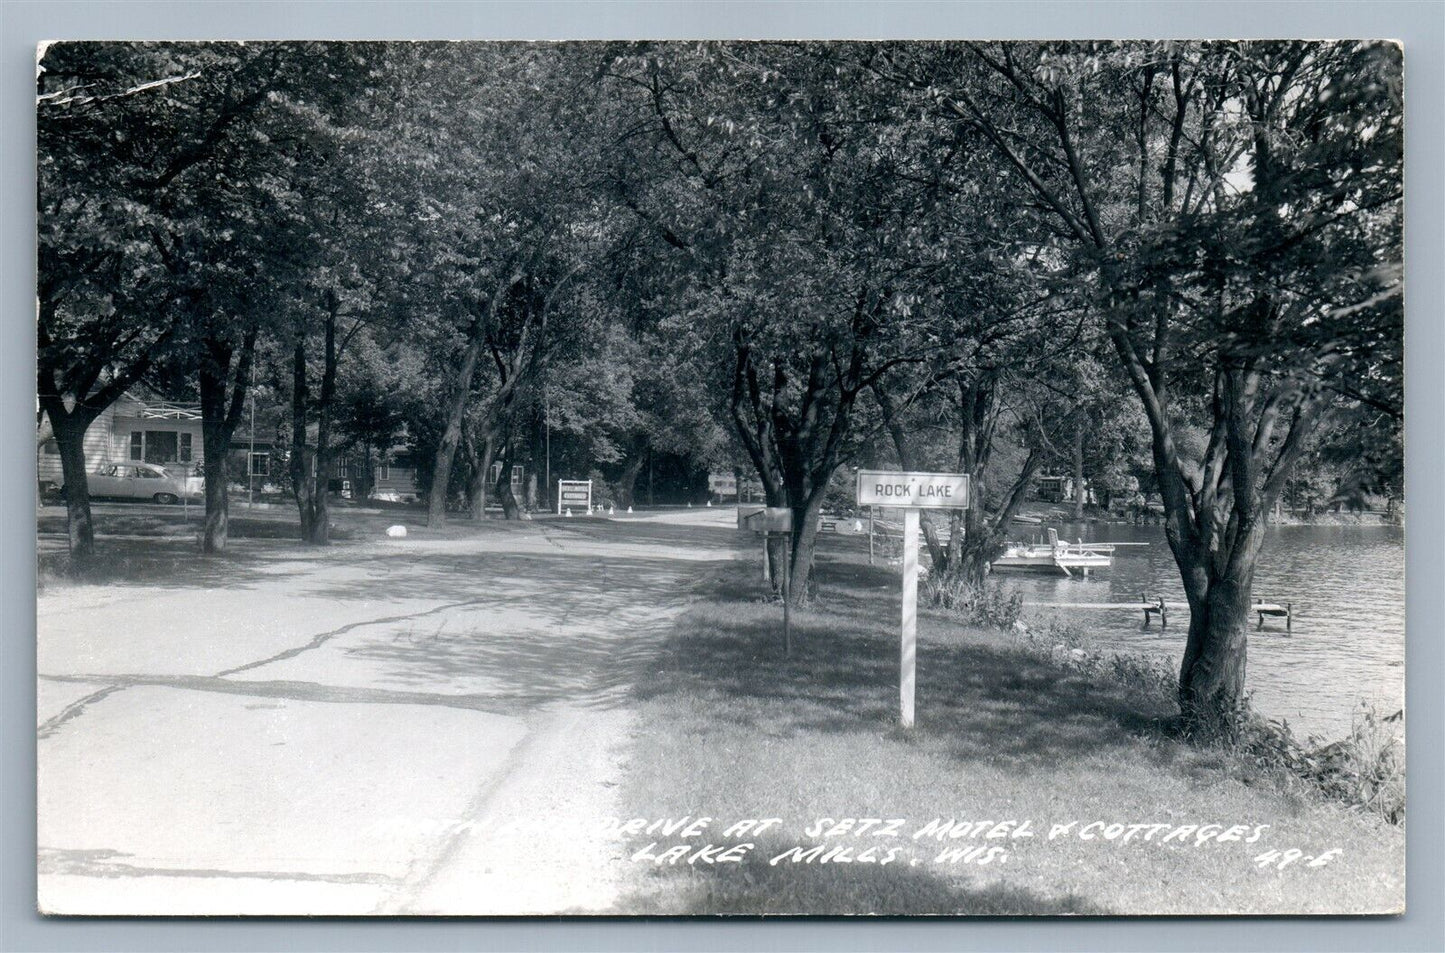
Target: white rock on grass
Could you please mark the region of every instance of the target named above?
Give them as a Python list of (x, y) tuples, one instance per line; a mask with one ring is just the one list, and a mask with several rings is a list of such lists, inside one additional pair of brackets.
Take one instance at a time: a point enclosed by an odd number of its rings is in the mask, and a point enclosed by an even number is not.
[(407, 530), (405, 526), (400, 524), (388, 527), (386, 531), (386, 535), (391, 538), (403, 538), (407, 536)]

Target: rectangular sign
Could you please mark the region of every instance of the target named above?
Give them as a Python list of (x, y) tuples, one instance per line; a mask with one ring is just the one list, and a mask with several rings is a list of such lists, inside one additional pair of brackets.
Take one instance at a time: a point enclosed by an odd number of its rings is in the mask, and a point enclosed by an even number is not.
[(968, 509), (969, 479), (967, 474), (951, 473), (876, 471), (860, 470), (857, 474), (857, 505), (917, 508), (939, 508)]
[(592, 481), (578, 481), (558, 480), (558, 488), (557, 509), (558, 515), (562, 515), (565, 510), (570, 513), (571, 508), (575, 506), (585, 512), (590, 512), (592, 499)]

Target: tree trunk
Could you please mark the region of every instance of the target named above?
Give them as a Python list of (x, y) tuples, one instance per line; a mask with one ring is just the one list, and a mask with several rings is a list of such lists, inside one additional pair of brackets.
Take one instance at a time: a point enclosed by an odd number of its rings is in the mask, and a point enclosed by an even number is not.
[(313, 459), (313, 478), (315, 485), (311, 495), (313, 510), (308, 533), (304, 537), (304, 541), (313, 545), (329, 545), (329, 496), (332, 465), (332, 449), (330, 445), (331, 422), (338, 362), (336, 343), (336, 302), (334, 294), (327, 292), (328, 310), (325, 328), (324, 359), (320, 398), (317, 404), (318, 424), (317, 441)]
[(1084, 458), (1083, 451), (1085, 432), (1085, 422), (1081, 414), (1075, 422), (1072, 445), (1072, 472), (1074, 497), (1073, 518), (1076, 522), (1083, 519), (1086, 497), (1084, 478)]
[(962, 540), (957, 542), (951, 541), (956, 553), (953, 572), (969, 585), (977, 588), (983, 586), (992, 561), (998, 557), (1002, 551), (1003, 534), (992, 525), (984, 509), (982, 499), (983, 479), (970, 477), (970, 506), (961, 522), (961, 532), (955, 531), (955, 537), (962, 536)]
[(512, 488), (511, 481), (511, 470), (513, 458), (513, 449), (509, 440), (504, 446), (504, 453), (497, 482), (497, 495), (506, 520), (519, 520), (521, 516), (521, 510)]
[(1180, 671), (1178, 698), (1184, 722), (1191, 734), (1236, 740), (1245, 701), (1244, 691), (1247, 656), (1247, 636), (1251, 616), (1253, 574), (1263, 537), (1263, 521), (1256, 519), (1252, 506), (1247, 505), (1233, 546), (1225, 552), (1200, 552), (1181, 547), (1176, 554), (1190, 607), (1190, 624)]
[(202, 543), (202, 551), (208, 555), (224, 551), (228, 541), (229, 529), (228, 467), (225, 451), (212, 449), (229, 445), (229, 436), (225, 435), (222, 428), (210, 423), (203, 423), (203, 441), (205, 452), (203, 465), (205, 510)]
[[(51, 330), (55, 325), (56, 306), (64, 294), (59, 276), (43, 266), (39, 279), (37, 338), (37, 397), (40, 413), (49, 418), (62, 463), (62, 478), (67, 488), (67, 532), (70, 556), (86, 559), (94, 554), (94, 532), (83, 443), (85, 433), (97, 417), (142, 377), (174, 335), (182, 311), (178, 309), (175, 321), (126, 363), (114, 350), (94, 351), (71, 371), (82, 371), (76, 379), (57, 366)], [(91, 381), (78, 394), (59, 382), (66, 379)], [(104, 377), (105, 383), (92, 391), (91, 388)], [(67, 269), (67, 278), (76, 276)], [(66, 406), (67, 396), (73, 404)]]
[[(768, 507), (789, 506), (794, 512), (791, 602), (800, 604), (808, 599), (817, 519), (828, 484), (839, 465), (843, 445), (851, 423), (851, 414), (861, 385), (844, 386), (840, 380), (829, 384), (828, 357), (821, 351), (813, 355), (802, 400), (803, 411), (795, 418), (778, 398), (786, 386), (789, 372), (782, 362), (771, 360), (767, 383), (759, 377), (749, 345), (740, 341), (736, 348), (730, 413), (737, 433), (762, 483)], [(854, 383), (862, 379), (864, 347), (856, 344), (843, 379)], [(769, 547), (770, 560), (775, 566), (782, 556)], [(774, 572), (774, 587), (782, 583)]]
[[(765, 571), (774, 595), (782, 596), (783, 568), (787, 561), (787, 553), (791, 540), (787, 540), (780, 534), (773, 534), (768, 537), (764, 550), (766, 555)], [(770, 508), (787, 507), (787, 494), (779, 487), (769, 487), (765, 485), (763, 502), (765, 507)]]
[(1206, 592), (1190, 594), (1190, 621), (1186, 646), (1180, 671), (1178, 698), (1183, 719), (1191, 732), (1206, 737), (1236, 738), (1243, 706), (1247, 652), (1247, 635), (1250, 618), (1251, 586), (1247, 579), (1226, 578), (1211, 581)]
[(428, 527), (438, 527), (444, 523), (452, 465), (462, 436), (462, 425), (470, 395), (471, 385), (484, 342), (484, 330), (480, 326), (475, 330), (453, 382), (453, 390), (446, 424), (435, 454), (431, 486), (428, 496)]
[(997, 400), (999, 381), (995, 375), (985, 374), (959, 380), (960, 432), (958, 470), (969, 475), (969, 508), (953, 520), (947, 571), (974, 587), (983, 587), (991, 563), (1004, 551), (1008, 526), (1022, 504), (1025, 494), (1042, 463), (1042, 456), (1036, 449), (1030, 451), (1019, 473), (1005, 495), (1002, 508), (991, 515), (986, 508), (985, 476), (991, 456), (1000, 408)]
[(469, 494), (471, 506), (471, 516), (473, 520), (485, 520), (489, 475), (495, 451), (495, 436), (489, 433), (484, 440), (482, 452), (476, 455), (474, 444), (472, 450), (472, 475), (469, 487)]
[(444, 524), (448, 489), (453, 461), (460, 441), (463, 421), (477, 365), (486, 342), (487, 329), (498, 300), (522, 279), (522, 275), (515, 273), (498, 285), (482, 312), (477, 318), (461, 363), (453, 380), (452, 393), (446, 424), (435, 454), (431, 485), (428, 495), (428, 527), (436, 527)]
[(94, 532), (84, 451), (84, 438), (89, 420), (82, 424), (77, 421), (67, 420), (57, 425), (56, 415), (51, 415), (52, 430), (61, 459), (67, 516), (67, 530), (70, 556), (83, 561), (94, 555)]
[(809, 601), (814, 555), (820, 514), (827, 484), (813, 493), (803, 506), (793, 506), (792, 558), (789, 567), (789, 600), (791, 605), (800, 606)]
[(306, 541), (312, 537), (316, 518), (316, 504), (315, 500), (316, 482), (314, 478), (315, 463), (306, 435), (309, 397), (304, 331), (299, 331), (295, 339), (293, 349), (292, 414), (292, 448), (288, 469), (298, 509), (301, 540)]
[(619, 505), (625, 508), (634, 505), (635, 485), (645, 460), (647, 451), (645, 445), (639, 445), (639, 449), (631, 456), (619, 476), (618, 485)]
[(374, 488), (374, 480), (373, 446), (369, 438), (363, 441), (363, 453), (362, 470), (357, 489), (358, 498), (364, 500), (370, 499)]
[(233, 369), (234, 343), (221, 338), (213, 338), (206, 342), (206, 352), (198, 373), (198, 388), (201, 403), (205, 490), (205, 515), (202, 540), (202, 553), (213, 554), (225, 550), (229, 535), (228, 457), (232, 435), (240, 419), (246, 395), (257, 335), (255, 328), (246, 331)]

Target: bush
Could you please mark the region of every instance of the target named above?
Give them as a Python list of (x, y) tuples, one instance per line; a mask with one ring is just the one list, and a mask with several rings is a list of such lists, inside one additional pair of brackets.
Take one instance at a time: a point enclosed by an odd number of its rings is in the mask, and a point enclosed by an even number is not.
[(923, 594), (927, 604), (942, 609), (951, 614), (972, 623), (1010, 629), (1018, 622), (1022, 607), (1022, 596), (1018, 592), (1006, 593), (1000, 584), (986, 582), (978, 587), (959, 576), (947, 574), (930, 574), (922, 580)]
[(1162, 705), (1175, 705), (1177, 697), (1177, 670), (1162, 659), (1146, 655), (1090, 651), (1084, 630), (1076, 623), (1065, 620), (1051, 620), (1036, 629), (1022, 624), (1014, 626), (1016, 641), (1025, 650), (1053, 659), (1098, 680), (1106, 680), (1129, 688), (1137, 697)]
[(1403, 711), (1382, 718), (1369, 704), (1363, 704), (1354, 717), (1350, 736), (1328, 744), (1313, 736), (1302, 743), (1295, 738), (1287, 722), (1246, 714), (1242, 719), (1239, 738), (1234, 747), (1262, 770), (1284, 772), (1305, 782), (1323, 797), (1345, 803), (1352, 809), (1376, 813), (1392, 824), (1403, 824), (1405, 813), (1405, 779), (1404, 754), (1400, 738), (1392, 725), (1403, 717)]
[(615, 505), (618, 496), (615, 486), (606, 480), (600, 470), (594, 469), (589, 472), (587, 479), (592, 482), (592, 504), (602, 506)]

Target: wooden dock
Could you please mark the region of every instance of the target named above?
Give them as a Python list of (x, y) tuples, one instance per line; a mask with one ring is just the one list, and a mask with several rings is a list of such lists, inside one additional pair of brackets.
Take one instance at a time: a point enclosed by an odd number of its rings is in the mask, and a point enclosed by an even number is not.
[[(1166, 601), (1161, 597), (1151, 598), (1142, 593), (1138, 602), (1075, 602), (1057, 603), (1025, 601), (1023, 605), (1030, 608), (1082, 610), (1115, 610), (1142, 611), (1144, 624), (1147, 628), (1155, 614), (1159, 617), (1161, 629), (1166, 628), (1170, 611), (1189, 612), (1189, 603)], [(1270, 603), (1255, 599), (1249, 610), (1258, 616), (1258, 629), (1263, 629), (1266, 617), (1284, 619), (1287, 633), (1292, 632), (1292, 603)]]

